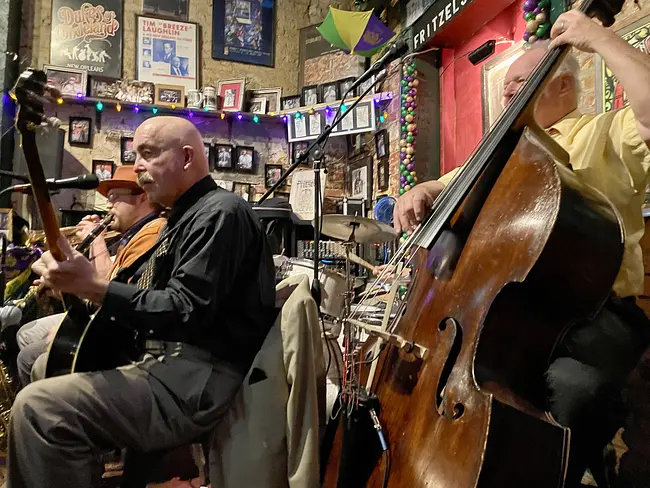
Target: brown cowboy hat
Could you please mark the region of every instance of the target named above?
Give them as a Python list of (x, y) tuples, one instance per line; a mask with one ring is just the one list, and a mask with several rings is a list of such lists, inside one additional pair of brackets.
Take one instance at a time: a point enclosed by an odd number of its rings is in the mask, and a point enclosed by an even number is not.
[(127, 188), (139, 192), (143, 191), (141, 187), (137, 184), (137, 175), (132, 165), (127, 165), (123, 166), (118, 166), (114, 173), (113, 177), (110, 179), (100, 181), (97, 191), (104, 196), (107, 197), (109, 191), (114, 188)]

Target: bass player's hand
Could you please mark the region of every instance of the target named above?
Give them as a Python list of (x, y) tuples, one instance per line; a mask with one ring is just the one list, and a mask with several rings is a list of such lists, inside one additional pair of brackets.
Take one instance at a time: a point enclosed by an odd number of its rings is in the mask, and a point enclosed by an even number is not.
[(399, 198), (394, 208), (393, 217), (393, 224), (395, 229), (398, 234), (403, 232), (412, 233), (432, 207), (433, 203), (445, 185), (437, 180), (431, 180), (417, 185), (401, 196)]
[(42, 258), (45, 268), (40, 281), (47, 286), (58, 291), (75, 295), (89, 300), (97, 304), (101, 304), (108, 288), (108, 281), (104, 278), (99, 276), (90, 261), (81, 254), (73, 249), (65, 237), (60, 237), (58, 243), (67, 260), (58, 262), (49, 251), (43, 254)]

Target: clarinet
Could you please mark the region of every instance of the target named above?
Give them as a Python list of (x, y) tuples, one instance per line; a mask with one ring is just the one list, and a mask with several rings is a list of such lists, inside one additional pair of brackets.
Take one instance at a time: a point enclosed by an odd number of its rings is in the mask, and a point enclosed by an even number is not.
[[(109, 226), (113, 219), (113, 214), (108, 214), (80, 243), (76, 246), (75, 250), (83, 254), (88, 251), (89, 248), (93, 241)], [(44, 288), (43, 284), (36, 286), (32, 286), (23, 298), (15, 302), (14, 306), (15, 306), (23, 310), (30, 307), (38, 299)]]

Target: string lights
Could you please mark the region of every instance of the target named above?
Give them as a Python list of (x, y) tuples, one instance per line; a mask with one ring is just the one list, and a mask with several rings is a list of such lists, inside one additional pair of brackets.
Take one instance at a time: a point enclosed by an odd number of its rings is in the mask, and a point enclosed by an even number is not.
[[(202, 116), (207, 113), (223, 120), (227, 119), (240, 121), (249, 120), (255, 123), (260, 123), (265, 119), (278, 119), (287, 124), (292, 116), (297, 119), (303, 118), (308, 114), (314, 114), (318, 111), (324, 111), (328, 118), (333, 114), (334, 110), (329, 106), (300, 107), (300, 111), (274, 112), (262, 115), (238, 112), (233, 113), (221, 112), (211, 112), (209, 108), (193, 109), (172, 104), (171, 106), (162, 108), (162, 113), (177, 112), (182, 116), (193, 118), (197, 115)], [(110, 111), (112, 107), (117, 112), (122, 112), (124, 105), (134, 113), (152, 112), (154, 116), (161, 112), (161, 108), (155, 105), (130, 103), (126, 102), (123, 106), (120, 101), (87, 97), (80, 92), (73, 96), (60, 97), (55, 101), (59, 106), (65, 103), (78, 104), (92, 104), (98, 113)], [(378, 108), (384, 101), (392, 99), (392, 93), (377, 93), (374, 99), (375, 104)], [(387, 118), (387, 113), (383, 110), (379, 115), (380, 122), (384, 122)], [(343, 113), (347, 110), (348, 106), (344, 104), (341, 109)]]

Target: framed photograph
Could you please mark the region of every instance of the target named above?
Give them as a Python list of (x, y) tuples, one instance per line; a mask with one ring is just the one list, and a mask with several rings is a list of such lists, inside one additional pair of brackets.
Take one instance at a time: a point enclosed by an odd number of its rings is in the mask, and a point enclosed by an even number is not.
[(158, 84), (181, 85), (187, 90), (199, 88), (199, 69), (200, 63), (198, 46), (199, 42), (199, 26), (194, 23), (169, 20), (137, 15), (136, 54), (136, 76), (138, 80), (151, 82)]
[[(627, 96), (620, 81), (615, 77), (613, 73), (605, 64), (603, 59), (599, 55), (595, 55), (594, 64), (596, 70), (595, 87), (596, 112), (600, 113), (618, 109), (628, 105), (628, 101)], [(650, 15), (642, 18), (616, 31), (617, 34), (635, 48), (647, 54), (650, 53)]]
[(292, 95), (290, 96), (286, 96), (281, 98), (281, 102), (282, 110), (294, 110), (300, 108), (301, 104), (301, 95)]
[(340, 99), (340, 95), (339, 90), (339, 86), (337, 82), (327, 83), (322, 85), (322, 103), (332, 103)]
[(251, 186), (249, 183), (239, 182), (233, 182), (233, 192), (241, 197), (247, 201), (251, 201)]
[(267, 102), (266, 98), (260, 97), (251, 99), (249, 108), (249, 112), (256, 114), (266, 114), (266, 106)]
[(63, 95), (76, 96), (79, 94), (85, 95), (87, 92), (87, 71), (73, 68), (66, 68), (58, 66), (44, 65), (43, 70), (46, 75), (48, 84), (53, 86), (59, 90)]
[[(310, 143), (306, 141), (302, 141), (300, 142), (296, 142), (292, 144), (292, 163), (295, 163), (301, 155), (305, 153), (309, 149)], [(302, 164), (310, 164), (310, 157), (307, 157)]]
[(92, 126), (92, 119), (84, 117), (70, 117), (68, 135), (68, 141), (70, 145), (77, 145), (86, 146), (90, 145)]
[(270, 67), (274, 67), (276, 16), (276, 8), (277, 0), (252, 1), (248, 0), (214, 0), (213, 4), (212, 27), (212, 58), (216, 59)]
[(221, 110), (226, 111), (241, 111), (243, 107), (245, 88), (245, 79), (236, 79), (234, 80), (220, 81), (218, 84), (218, 95), (222, 102)]
[(188, 21), (188, 0), (143, 0), (143, 12), (146, 14), (150, 14), (156, 16), (164, 17), (176, 20), (184, 21)]
[(250, 93), (252, 98), (264, 98), (266, 101), (266, 113), (275, 113), (281, 110), (282, 88), (269, 88), (267, 89), (263, 89), (251, 90)]
[(124, 164), (134, 164), (136, 159), (136, 154), (133, 147), (133, 137), (121, 137), (121, 162)]
[(246, 172), (254, 172), (255, 169), (254, 164), (254, 147), (250, 146), (236, 146), (235, 171)]
[(349, 198), (364, 199), (369, 202), (372, 200), (372, 193), (373, 187), (372, 176), (373, 172), (372, 157), (366, 156), (346, 165), (345, 177), (346, 183), (346, 193)]
[[(349, 77), (344, 79), (338, 80), (340, 97), (342, 98), (354, 83), (355, 79), (354, 77)], [(352, 92), (347, 94), (346, 98), (355, 97), (356, 93)]]
[(283, 166), (280, 164), (265, 164), (265, 187), (270, 188), (280, 179), (284, 172)]
[(379, 191), (384, 191), (388, 189), (389, 183), (389, 162), (388, 158), (381, 158), (377, 163), (377, 183)]
[(157, 84), (155, 87), (155, 104), (171, 107), (173, 106), (180, 107), (185, 107), (185, 90), (183, 86), (177, 85), (171, 85)]
[(13, 210), (10, 208), (0, 208), (0, 235), (4, 236), (7, 242), (7, 244), (12, 241), (12, 234), (13, 214)]
[(309, 118), (309, 136), (316, 136), (320, 135), (321, 131), (322, 117), (322, 113), (317, 111), (311, 114), (304, 116)]
[(155, 86), (153, 83), (133, 80), (122, 80), (91, 75), (89, 83), (89, 95), (92, 97), (118, 100), (124, 102), (133, 103), (154, 104)]
[(378, 159), (388, 156), (389, 152), (389, 141), (388, 134), (386, 128), (376, 132), (374, 136), (375, 144), (375, 152)]
[(215, 183), (220, 187), (226, 190), (231, 192), (233, 191), (234, 183), (233, 181), (224, 180), (220, 179), (214, 179)]
[(312, 85), (310, 86), (303, 87), (302, 92), (302, 96), (301, 105), (306, 106), (315, 105), (321, 103), (321, 85)]
[(483, 133), (486, 134), (489, 129), (499, 116), (503, 109), (503, 80), (510, 66), (524, 51), (524, 41), (520, 41), (506, 50), (491, 58), (483, 64), (481, 68)]
[(124, 7), (124, 0), (100, 0), (93, 2), (82, 0), (52, 0), (51, 21), (50, 63), (67, 69), (72, 68), (86, 72), (114, 78), (122, 78), (122, 51), (124, 31), (123, 11)]
[(100, 181), (105, 180), (111, 179), (113, 176), (115, 168), (114, 162), (109, 160), (92, 160), (92, 173), (98, 177)]
[(229, 170), (233, 169), (233, 146), (229, 145), (221, 144), (217, 144), (215, 147), (215, 170)]

